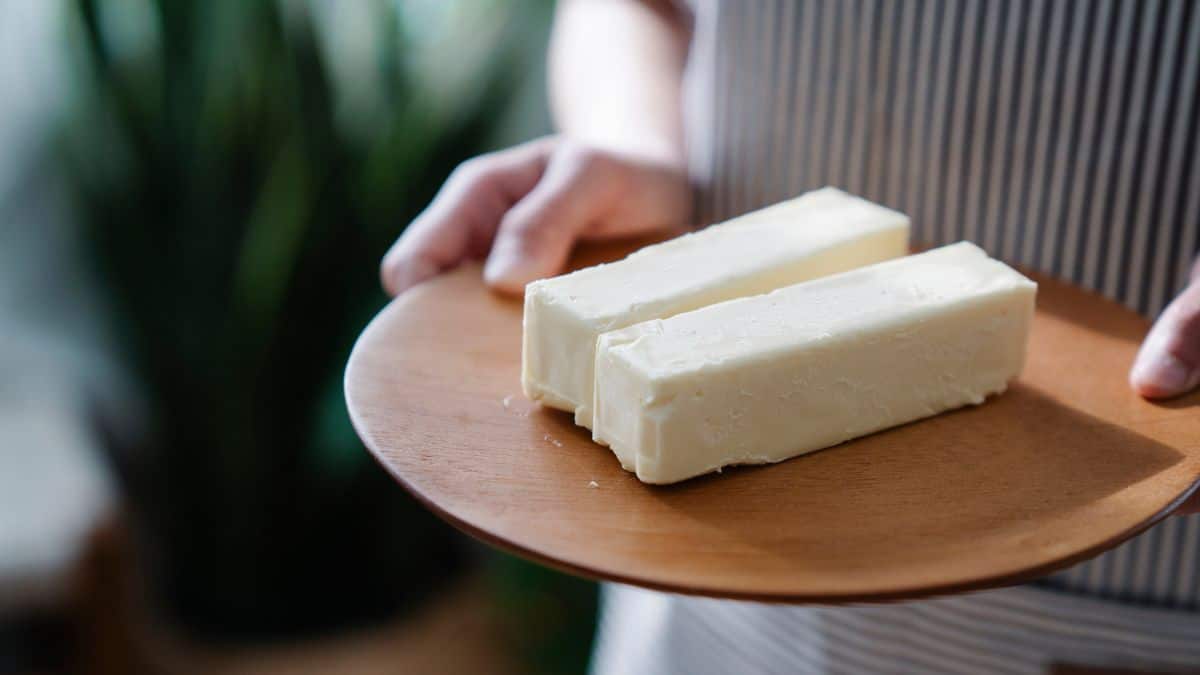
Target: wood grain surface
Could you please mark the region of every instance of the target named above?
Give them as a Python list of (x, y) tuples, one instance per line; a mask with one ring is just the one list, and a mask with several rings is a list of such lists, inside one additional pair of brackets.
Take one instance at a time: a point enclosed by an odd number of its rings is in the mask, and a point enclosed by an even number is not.
[[(1008, 392), (986, 403), (876, 434), (776, 465), (743, 467), (665, 487), (643, 485), (565, 414), (527, 402), (519, 386), (522, 303), (486, 291), (477, 266), (467, 266), (405, 293), (382, 311), (360, 337), (346, 369), (345, 388), (351, 418), (365, 444), (381, 464), (419, 500), (458, 528), (499, 547), (572, 573), (682, 593), (783, 602), (881, 601), (976, 589), (1026, 581), (1109, 549), (1164, 517), (1194, 489), (1200, 472), (1200, 394), (1157, 404), (1131, 394), (1125, 377), (1148, 322), (1115, 303), (1060, 282), (1042, 278), (1027, 367)], [(622, 255), (638, 243), (587, 248), (572, 261), (576, 267)]]

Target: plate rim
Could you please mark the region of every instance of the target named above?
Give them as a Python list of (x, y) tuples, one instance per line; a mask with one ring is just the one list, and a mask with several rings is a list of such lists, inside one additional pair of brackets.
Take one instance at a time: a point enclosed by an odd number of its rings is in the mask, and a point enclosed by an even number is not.
[[(995, 574), (962, 581), (894, 588), (872, 592), (837, 592), (823, 593), (763, 592), (721, 589), (701, 584), (673, 583), (643, 577), (633, 573), (613, 572), (554, 556), (473, 524), (451, 513), (414, 485), (384, 457), (362, 416), (362, 407), (355, 405), (350, 376), (361, 361), (365, 342), (388, 316), (425, 289), (427, 285), (421, 284), (392, 299), (375, 315), (356, 338), (343, 372), (343, 396), (351, 423), (357, 435), (376, 463), (422, 506), (461, 532), (488, 545), (527, 560), (562, 572), (594, 581), (625, 584), (662, 592), (702, 597), (777, 604), (808, 604), (837, 605), (867, 603), (889, 603), (1013, 586), (1032, 581), (1082, 562), (1120, 545), (1163, 521), (1200, 489), (1200, 475), (1194, 476), (1186, 488), (1156, 512), (1116, 534), (1086, 548), (1016, 572)], [(1126, 311), (1132, 311), (1107, 297), (1073, 283), (1044, 274), (1030, 274), (1039, 284), (1045, 281), (1062, 285), (1094, 296)]]

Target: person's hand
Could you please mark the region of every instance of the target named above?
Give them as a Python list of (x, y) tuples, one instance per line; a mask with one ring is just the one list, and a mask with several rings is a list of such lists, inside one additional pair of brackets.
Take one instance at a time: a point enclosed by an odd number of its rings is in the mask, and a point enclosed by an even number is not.
[[(1141, 347), (1129, 376), (1131, 386), (1142, 396), (1152, 399), (1170, 398), (1196, 389), (1200, 382), (1200, 259), (1193, 265), (1190, 284), (1160, 315)], [(1191, 497), (1175, 513), (1182, 515), (1200, 512), (1200, 491)]]
[(1138, 394), (1151, 399), (1170, 398), (1196, 389), (1200, 382), (1200, 259), (1192, 268), (1191, 283), (1160, 315), (1142, 345), (1129, 376), (1131, 385)]
[(505, 150), (472, 158), (455, 169), (431, 204), (410, 225), (381, 261), (381, 282), (393, 296), (468, 259), (486, 259), (483, 278), (491, 288), (518, 295), (529, 281), (560, 273), (576, 240), (628, 236), (686, 224), (691, 216), (691, 195), (687, 177), (679, 162), (653, 160), (582, 145), (560, 137), (547, 137)]

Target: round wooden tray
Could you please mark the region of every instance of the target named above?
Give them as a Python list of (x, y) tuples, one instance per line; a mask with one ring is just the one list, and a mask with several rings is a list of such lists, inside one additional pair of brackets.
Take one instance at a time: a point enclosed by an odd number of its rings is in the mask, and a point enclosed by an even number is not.
[[(575, 574), (683, 593), (766, 601), (833, 602), (892, 600), (1011, 584), (1037, 577), (1110, 549), (1166, 516), (1193, 491), (1200, 473), (1200, 395), (1157, 404), (1137, 398), (1126, 385), (1127, 372), (1148, 323), (1116, 303), (1060, 282), (1042, 278), (1026, 370), (1008, 392), (984, 404), (904, 426), (775, 465), (739, 468), (665, 487), (642, 485), (566, 414), (529, 403), (519, 389), (522, 303), (487, 292), (476, 266), (467, 266), (403, 294), (380, 313), (360, 337), (346, 369), (345, 386), (349, 412), (358, 433), (379, 462), (416, 498), (458, 528), (491, 544)], [(575, 266), (620, 256), (633, 245), (586, 249)]]

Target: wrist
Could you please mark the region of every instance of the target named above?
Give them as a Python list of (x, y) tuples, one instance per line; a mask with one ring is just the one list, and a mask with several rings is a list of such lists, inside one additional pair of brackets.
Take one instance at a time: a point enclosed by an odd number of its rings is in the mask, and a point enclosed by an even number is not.
[(567, 131), (562, 134), (562, 138), (571, 142), (665, 170), (686, 174), (686, 157), (681, 140), (670, 137), (666, 134), (643, 130), (635, 130), (626, 128), (607, 131), (573, 132)]

